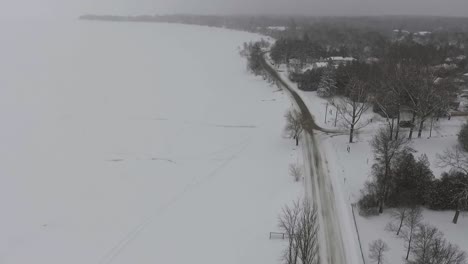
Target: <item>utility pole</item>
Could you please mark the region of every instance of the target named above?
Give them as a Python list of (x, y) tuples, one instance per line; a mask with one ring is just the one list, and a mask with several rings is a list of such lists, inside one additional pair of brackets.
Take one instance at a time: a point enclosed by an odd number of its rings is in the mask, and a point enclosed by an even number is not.
[(338, 109), (336, 106), (336, 113), (334, 126), (336, 127), (337, 125)]
[(429, 138), (431, 138), (432, 134), (433, 127), (434, 117), (433, 115), (431, 119), (430, 133)]
[(327, 119), (328, 107), (329, 105), (327, 101), (326, 105), (325, 118), (325, 125), (327, 123)]

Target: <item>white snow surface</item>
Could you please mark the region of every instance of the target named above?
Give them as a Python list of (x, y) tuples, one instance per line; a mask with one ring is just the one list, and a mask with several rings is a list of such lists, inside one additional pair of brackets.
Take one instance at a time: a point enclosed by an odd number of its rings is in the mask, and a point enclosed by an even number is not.
[(340, 61), (355, 61), (356, 59), (352, 57), (344, 57), (340, 56), (336, 56), (334, 57), (330, 57), (325, 60)]
[(284, 26), (271, 26), (267, 28), (274, 31), (284, 31), (288, 28)]
[(160, 24), (136, 24), (74, 21), (55, 24), (34, 22), (19, 24), (2, 24), (0, 58), (0, 108), (1, 128), (0, 205), (3, 214), (0, 218), (0, 263), (8, 264), (159, 263), (278, 263), (285, 242), (268, 239), (269, 231), (277, 231), (277, 216), (283, 206), (303, 194), (303, 186), (287, 175), (289, 162), (301, 162), (292, 141), (283, 138), (284, 114), (291, 104), (287, 96), (248, 73), (237, 49), (243, 42), (260, 39), (258, 35), (213, 28)]

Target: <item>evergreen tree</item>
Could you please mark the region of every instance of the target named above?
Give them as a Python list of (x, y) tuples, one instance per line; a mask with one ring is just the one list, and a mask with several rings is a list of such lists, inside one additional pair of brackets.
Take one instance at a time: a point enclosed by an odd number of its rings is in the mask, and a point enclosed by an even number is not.
[(335, 95), (337, 87), (336, 86), (336, 82), (334, 69), (332, 66), (328, 66), (324, 71), (322, 75), (318, 86), (317, 93), (320, 97), (330, 97)]
[(408, 152), (398, 157), (392, 167), (394, 167), (392, 190), (388, 202), (390, 206), (407, 206), (424, 205), (434, 179), (427, 156), (423, 155), (416, 160), (412, 154)]

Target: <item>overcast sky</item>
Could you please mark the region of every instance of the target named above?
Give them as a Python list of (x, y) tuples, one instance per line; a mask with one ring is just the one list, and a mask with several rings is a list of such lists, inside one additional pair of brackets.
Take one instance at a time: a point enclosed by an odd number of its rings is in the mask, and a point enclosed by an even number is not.
[(85, 13), (108, 14), (158, 14), (181, 13), (226, 14), (291, 14), (314, 15), (388, 15), (403, 14), (453, 16), (468, 16), (468, 0), (0, 0), (0, 17), (35, 17), (39, 16), (56, 17), (74, 17)]

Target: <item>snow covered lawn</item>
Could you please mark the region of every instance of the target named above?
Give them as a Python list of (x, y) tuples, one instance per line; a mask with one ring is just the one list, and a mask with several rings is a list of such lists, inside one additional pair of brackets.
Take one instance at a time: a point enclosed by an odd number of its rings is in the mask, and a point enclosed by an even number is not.
[(237, 48), (244, 42), (259, 39), (256, 35), (219, 29), (176, 25), (79, 22), (62, 23), (34, 22), (19, 24), (1, 24), (0, 96), (1, 142), (0, 205), (2, 212), (0, 219), (0, 263), (10, 264), (157, 263), (278, 263), (284, 245), (282, 241), (268, 239), (269, 231), (277, 231), (277, 216), (283, 206), (303, 194), (303, 186), (288, 175), (288, 166), (299, 159), (292, 141), (283, 138), (284, 114), (291, 104), (287, 96), (246, 72), (244, 60), (239, 56)]
[[(328, 129), (342, 131), (342, 133), (334, 134), (318, 133), (318, 138), (321, 142), (328, 163), (329, 175), (334, 175), (336, 182), (335, 191), (338, 190), (344, 198), (345, 204), (344, 209), (349, 208), (359, 200), (364, 183), (371, 178), (371, 167), (374, 163), (372, 150), (369, 143), (378, 128), (387, 124), (385, 119), (373, 113), (371, 109), (364, 113), (361, 124), (368, 124), (355, 135), (355, 143), (349, 144), (349, 136), (339, 115), (335, 126), (336, 109), (328, 101), (317, 96), (317, 92), (305, 92), (298, 89), (296, 84), (288, 80), (286, 71), (279, 72), (285, 81), (299, 93), (314, 116), (318, 125)], [(436, 166), (435, 162), (438, 154), (457, 144), (457, 135), (461, 126), (468, 119), (465, 117), (453, 117), (452, 119), (442, 118), (434, 124), (431, 138), (429, 138), (429, 120), (421, 138), (413, 140), (412, 147), (417, 151), (416, 156), (427, 154), (434, 174), (437, 178), (446, 170)], [(384, 230), (390, 219), (390, 211), (380, 216), (367, 218), (361, 217), (356, 209), (357, 223), (366, 260), (369, 264), (368, 253), (369, 243), (380, 238), (390, 245), (390, 251), (386, 254), (388, 263), (404, 263), (402, 258), (405, 254), (403, 240), (395, 237), (393, 233)], [(453, 211), (439, 212), (428, 210), (423, 210), (424, 221), (435, 226), (442, 231), (449, 242), (456, 244), (463, 250), (468, 251), (468, 216), (461, 216), (457, 225), (452, 224)], [(401, 133), (406, 136), (408, 132), (403, 129)], [(327, 122), (325, 122), (325, 115), (327, 111)], [(350, 145), (350, 154), (346, 149)]]

